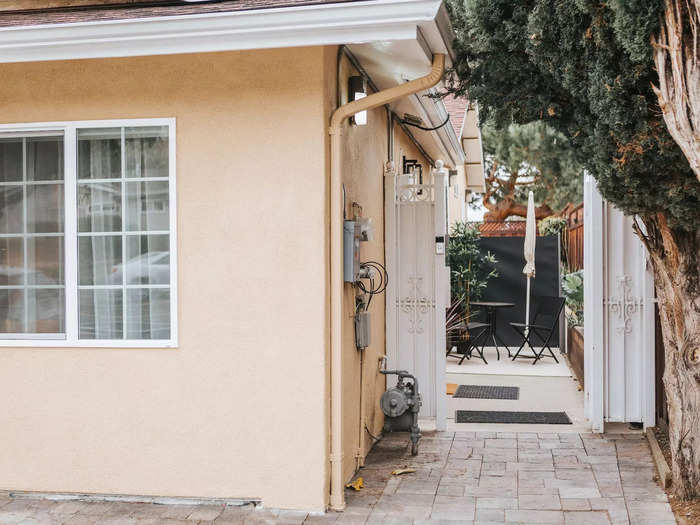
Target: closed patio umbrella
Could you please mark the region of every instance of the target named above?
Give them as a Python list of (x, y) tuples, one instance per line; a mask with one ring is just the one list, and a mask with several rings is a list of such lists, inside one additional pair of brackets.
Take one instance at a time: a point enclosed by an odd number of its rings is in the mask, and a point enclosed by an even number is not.
[(526, 264), (523, 269), (523, 273), (527, 275), (527, 295), (526, 300), (525, 333), (529, 334), (529, 329), (527, 325), (529, 325), (530, 301), (530, 279), (535, 276), (535, 255), (536, 231), (534, 196), (531, 190), (528, 197), (528, 203), (526, 223), (526, 231), (524, 245), (524, 256)]

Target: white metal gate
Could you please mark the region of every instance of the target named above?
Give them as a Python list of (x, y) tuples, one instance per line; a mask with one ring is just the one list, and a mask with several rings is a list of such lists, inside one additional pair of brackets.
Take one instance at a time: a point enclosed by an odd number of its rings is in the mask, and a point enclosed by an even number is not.
[(385, 174), (386, 238), (386, 260), (389, 277), (386, 306), (386, 336), (388, 368), (406, 370), (416, 375), (423, 401), (420, 418), (435, 418), (436, 429), (445, 429), (446, 407), (445, 384), (445, 312), (449, 299), (449, 269), (445, 267), (446, 225), (446, 187), (447, 171), (438, 160), (438, 169), (432, 170), (422, 183), (412, 175), (397, 174), (391, 166)]
[(602, 199), (592, 178), (587, 174), (584, 186), (584, 212), (585, 216), (584, 239), (584, 322), (586, 413), (596, 431), (603, 431), (603, 422), (643, 422), (645, 427), (655, 425), (655, 356), (654, 295), (653, 274), (646, 249), (633, 231), (633, 217), (625, 216), (613, 206)]

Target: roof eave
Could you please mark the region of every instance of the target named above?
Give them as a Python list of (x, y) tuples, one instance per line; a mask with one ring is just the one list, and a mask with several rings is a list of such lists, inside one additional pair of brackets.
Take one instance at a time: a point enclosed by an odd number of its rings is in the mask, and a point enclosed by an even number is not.
[(415, 39), (420, 25), (435, 20), (441, 8), (441, 0), (374, 0), (368, 1), (204, 14), (27, 26), (0, 27), (0, 63), (155, 55), (356, 43), (374, 41)]

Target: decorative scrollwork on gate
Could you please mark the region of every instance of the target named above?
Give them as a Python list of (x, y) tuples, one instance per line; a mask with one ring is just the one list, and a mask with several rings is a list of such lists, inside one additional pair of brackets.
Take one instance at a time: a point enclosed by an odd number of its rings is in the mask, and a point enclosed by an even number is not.
[(397, 299), (397, 306), (403, 313), (409, 315), (409, 320), (408, 333), (422, 334), (424, 331), (424, 322), (422, 317), (429, 313), (435, 306), (435, 301), (430, 299), (426, 298), (422, 290), (422, 284), (423, 278), (412, 276), (407, 279), (409, 286), (408, 294), (402, 297)]
[(631, 323), (633, 314), (640, 310), (643, 304), (643, 300), (638, 297), (633, 297), (631, 293), (631, 280), (629, 276), (625, 275), (617, 277), (619, 296), (611, 296), (607, 302), (611, 312), (617, 314), (618, 319), (621, 323), (616, 329), (618, 333), (632, 333)]
[(410, 185), (399, 185), (397, 188), (396, 199), (399, 204), (408, 203), (426, 202), (429, 203), (433, 200), (433, 185), (417, 184), (412, 184)]

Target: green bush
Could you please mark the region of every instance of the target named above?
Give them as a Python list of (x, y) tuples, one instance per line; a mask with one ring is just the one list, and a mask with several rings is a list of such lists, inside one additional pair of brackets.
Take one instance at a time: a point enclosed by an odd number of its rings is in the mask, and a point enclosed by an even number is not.
[(567, 230), (567, 222), (564, 218), (556, 216), (551, 216), (543, 219), (539, 221), (539, 233), (544, 236), (549, 235), (553, 235), (555, 236)]
[(562, 282), (562, 286), (567, 305), (569, 309), (567, 313), (567, 320), (570, 326), (583, 326), (584, 322), (583, 311), (583, 281), (584, 275), (582, 269), (565, 275)]

